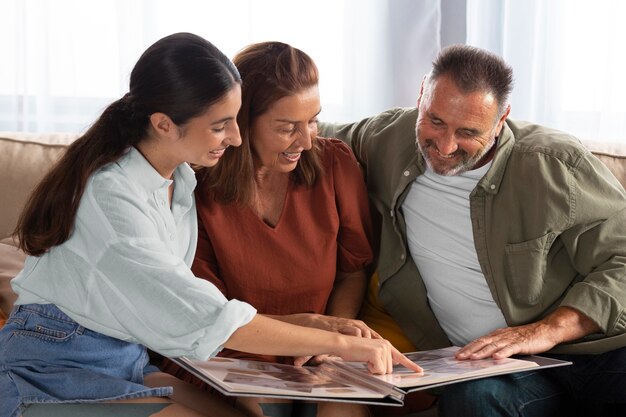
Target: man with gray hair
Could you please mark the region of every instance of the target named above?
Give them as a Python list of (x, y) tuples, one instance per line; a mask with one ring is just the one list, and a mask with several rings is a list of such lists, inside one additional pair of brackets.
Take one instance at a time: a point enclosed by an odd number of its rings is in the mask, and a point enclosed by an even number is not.
[(622, 413), (626, 402), (626, 192), (606, 167), (570, 135), (529, 123), (509, 120), (512, 70), (500, 57), (468, 45), (456, 45), (442, 50), (422, 84), (416, 109), (394, 109), (350, 125), (320, 125), (320, 135), (339, 138), (350, 143), (365, 172), (371, 201), (381, 221), (378, 299), (419, 351), (453, 344), (461, 347), (457, 359), (503, 358), (518, 354), (545, 354), (572, 361), (572, 366), (508, 375), (452, 385), (444, 389), (439, 402), (439, 413), (445, 416), (528, 416), (561, 415), (575, 404), (593, 404), (593, 411)]

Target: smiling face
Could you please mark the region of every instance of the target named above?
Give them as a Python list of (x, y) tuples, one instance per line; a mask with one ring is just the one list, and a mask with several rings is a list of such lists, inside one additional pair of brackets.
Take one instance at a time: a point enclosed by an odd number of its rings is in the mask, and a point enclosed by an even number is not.
[(315, 86), (289, 96), (284, 97), (278, 100), (265, 112), (252, 121), (250, 132), (250, 142), (254, 157), (254, 162), (256, 170), (265, 169), (286, 173), (293, 171), (296, 167), (303, 151), (311, 150), (312, 142), (317, 138), (317, 117), (321, 109), (318, 87)]
[(210, 167), (216, 164), (229, 146), (237, 146), (241, 145), (241, 139), (236, 121), (236, 117), (241, 105), (241, 88), (239, 84), (237, 84), (219, 100), (211, 105), (204, 113), (191, 119), (180, 127), (180, 137), (178, 143), (184, 161), (204, 167)]
[(452, 79), (444, 74), (433, 80), (425, 80), (418, 101), (419, 114), (416, 127), (416, 133), (418, 148), (430, 169), (437, 174), (451, 176), (480, 167), (490, 161), (493, 156), (491, 151), (509, 113), (509, 109), (498, 119), (498, 102), (491, 92), (479, 91), (467, 93), (460, 90)]

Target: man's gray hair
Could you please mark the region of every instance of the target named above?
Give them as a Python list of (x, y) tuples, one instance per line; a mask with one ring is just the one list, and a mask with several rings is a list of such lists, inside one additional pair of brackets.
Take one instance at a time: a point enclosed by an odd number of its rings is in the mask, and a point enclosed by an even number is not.
[(430, 83), (442, 75), (450, 76), (462, 91), (468, 93), (479, 91), (491, 92), (495, 97), (498, 103), (498, 112), (501, 116), (507, 108), (509, 96), (513, 87), (513, 72), (511, 67), (500, 57), (488, 51), (468, 45), (451, 45), (441, 50), (434, 62), (431, 70), (426, 79), (426, 88), (430, 91)]

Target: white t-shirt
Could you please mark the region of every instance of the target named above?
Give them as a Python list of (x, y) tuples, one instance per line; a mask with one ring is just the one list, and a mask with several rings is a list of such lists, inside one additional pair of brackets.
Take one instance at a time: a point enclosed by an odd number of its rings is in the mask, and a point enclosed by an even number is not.
[(74, 230), (69, 240), (51, 249), (41, 257), (28, 257), (23, 270), (11, 283), (18, 296), (17, 304), (54, 304), (75, 321), (87, 328), (119, 339), (142, 344), (166, 356), (188, 356), (203, 360), (217, 353), (233, 332), (250, 321), (257, 312), (251, 305), (235, 300), (228, 301), (218, 289), (206, 280), (196, 278), (190, 269), (197, 242), (197, 220), (193, 191), (196, 185), (194, 173), (187, 163), (181, 164), (174, 173), (175, 188), (171, 208), (168, 203), (168, 188), (172, 181), (164, 179), (135, 148), (131, 148), (123, 157), (95, 173), (88, 182), (77, 213)]
[(501, 311), (495, 303), (480, 267), (475, 249), (470, 214), (469, 195), (489, 168), (490, 163), (483, 167), (454, 176), (443, 176), (435, 173), (429, 169), (413, 183), (402, 208), (407, 226), (407, 235), (409, 250), (426, 286), (428, 299), (434, 313), (443, 329), (453, 344), (461, 346), (500, 327), (505, 327), (506, 323)]

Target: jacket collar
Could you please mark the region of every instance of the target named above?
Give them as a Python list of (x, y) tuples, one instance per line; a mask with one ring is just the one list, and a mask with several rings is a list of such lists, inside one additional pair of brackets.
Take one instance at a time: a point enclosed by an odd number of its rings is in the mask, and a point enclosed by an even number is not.
[[(496, 145), (496, 150), (493, 157), (491, 166), (487, 172), (476, 185), (483, 189), (488, 193), (497, 194), (501, 184), (509, 157), (513, 150), (515, 143), (515, 138), (513, 133), (509, 126), (508, 121), (504, 124)], [(415, 156), (411, 161), (409, 165), (415, 167), (419, 175), (423, 174), (426, 168), (425, 162), (416, 144), (415, 147)]]
[(477, 186), (482, 188), (488, 193), (497, 194), (499, 190), (504, 174), (506, 168), (507, 162), (515, 144), (515, 138), (507, 123), (505, 122), (496, 145), (497, 147), (493, 158), (491, 167), (479, 182)]

